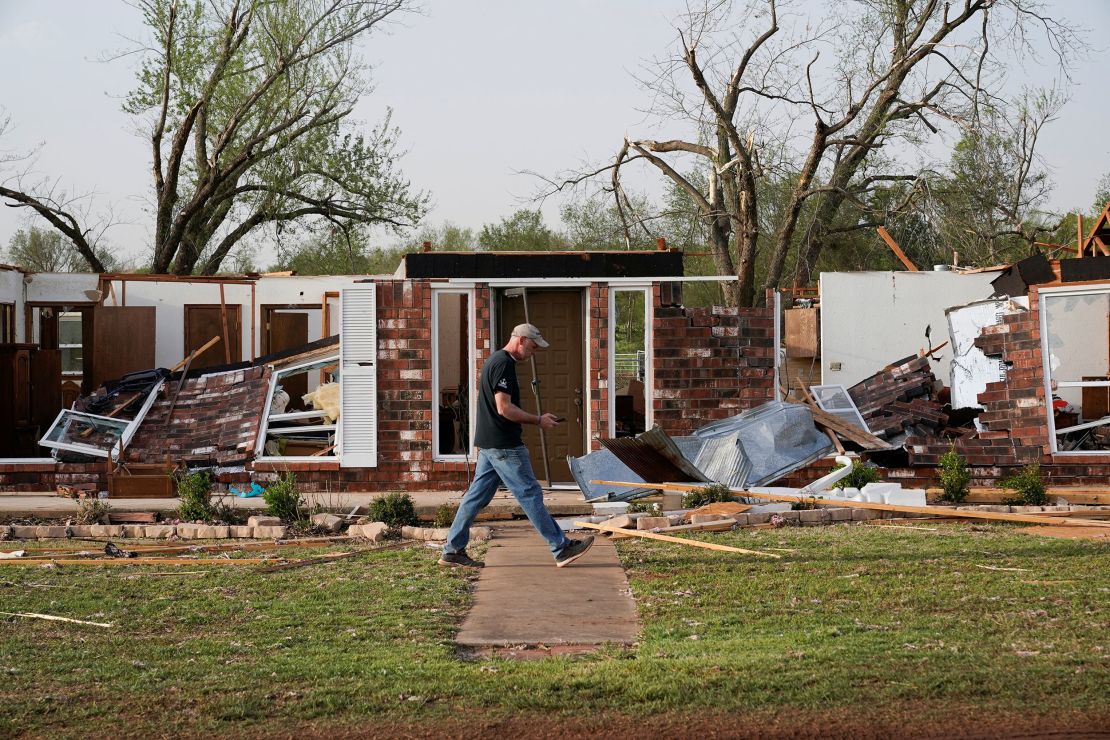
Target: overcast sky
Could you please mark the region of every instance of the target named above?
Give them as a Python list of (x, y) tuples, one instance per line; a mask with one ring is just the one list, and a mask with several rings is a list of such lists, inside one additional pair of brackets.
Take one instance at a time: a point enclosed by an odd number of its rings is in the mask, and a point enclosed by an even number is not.
[[(552, 173), (612, 156), (626, 131), (649, 136), (641, 111), (648, 97), (632, 77), (647, 57), (663, 53), (676, 36), (669, 20), (684, 6), (680, 0), (425, 0), (423, 14), (409, 16), (366, 46), (365, 55), (374, 66), (375, 91), (357, 111), (369, 129), (389, 106), (407, 152), (401, 168), (416, 187), (431, 192), (435, 206), (428, 220), (434, 224), (446, 220), (476, 228), (509, 214), (537, 189), (537, 181), (519, 171)], [(35, 170), (42, 177), (58, 177), (71, 192), (96, 191), (95, 209), (110, 205), (122, 224), (109, 232), (108, 240), (132, 254), (145, 253), (150, 221), (145, 211), (150, 185), (148, 141), (120, 109), (121, 98), (133, 85), (133, 60), (101, 61), (102, 57), (143, 35), (138, 12), (120, 0), (0, 0), (0, 105), (11, 120), (9, 132), (0, 142), (0, 152), (24, 151), (43, 143)], [(1054, 172), (1056, 187), (1050, 206), (1062, 210), (1090, 206), (1099, 178), (1110, 169), (1110, 137), (1104, 132), (1110, 109), (1105, 91), (1110, 59), (1106, 48), (1097, 48), (1077, 68), (1070, 101), (1046, 131), (1039, 150)], [(1110, 27), (1110, 0), (1059, 0), (1050, 4), (1092, 29)], [(27, 222), (21, 209), (0, 208), (0, 246), (5, 248), (16, 230)], [(1043, 83), (1043, 73), (1033, 69), (1014, 76)], [(557, 201), (544, 211), (552, 223), (557, 219)]]

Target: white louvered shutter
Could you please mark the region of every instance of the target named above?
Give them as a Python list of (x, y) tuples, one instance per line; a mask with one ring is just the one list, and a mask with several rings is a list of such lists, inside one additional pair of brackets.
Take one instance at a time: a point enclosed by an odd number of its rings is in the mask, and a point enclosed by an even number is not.
[(340, 369), (341, 390), (340, 417), (341, 467), (377, 467), (377, 364), (375, 284), (367, 283), (341, 290)]

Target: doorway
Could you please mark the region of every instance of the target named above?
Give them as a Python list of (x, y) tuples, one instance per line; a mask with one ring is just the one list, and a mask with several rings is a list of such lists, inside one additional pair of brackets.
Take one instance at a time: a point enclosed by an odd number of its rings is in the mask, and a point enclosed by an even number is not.
[[(585, 380), (584, 293), (580, 290), (552, 290), (528, 289), (526, 295), (529, 319), (538, 327), (551, 346), (536, 353), (536, 372), (544, 411), (566, 419), (558, 427), (545, 433), (550, 473), (553, 482), (565, 482), (573, 480), (566, 457), (584, 455), (587, 393)], [(499, 298), (498, 349), (508, 342), (513, 327), (525, 321), (524, 297), (506, 296), (503, 291)], [(530, 451), (534, 473), (541, 481), (544, 476), (544, 462), (538, 426), (525, 425), (524, 440)], [(522, 408), (531, 413), (536, 413), (536, 398), (531, 386), (532, 370), (530, 362), (526, 361), (517, 366)]]

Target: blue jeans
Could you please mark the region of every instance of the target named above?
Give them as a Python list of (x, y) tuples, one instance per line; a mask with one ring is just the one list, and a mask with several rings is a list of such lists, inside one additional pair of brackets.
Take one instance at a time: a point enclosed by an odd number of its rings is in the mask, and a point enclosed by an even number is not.
[(514, 496), (535, 528), (546, 541), (554, 556), (570, 543), (544, 504), (542, 489), (533, 473), (528, 450), (524, 445), (513, 449), (481, 449), (479, 453), (474, 478), (459, 507), (450, 530), (444, 550), (448, 555), (464, 551), (469, 539), (469, 529), (479, 512), (489, 504), (499, 486), (503, 484)]

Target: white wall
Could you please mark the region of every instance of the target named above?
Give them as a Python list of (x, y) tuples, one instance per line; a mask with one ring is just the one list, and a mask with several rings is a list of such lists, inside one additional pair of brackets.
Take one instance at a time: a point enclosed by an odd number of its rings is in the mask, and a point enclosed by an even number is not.
[(14, 342), (20, 343), (24, 342), (24, 303), (23, 294), (24, 290), (23, 273), (17, 270), (6, 267), (0, 267), (0, 303), (9, 304), (14, 304), (15, 330)]
[(27, 284), (26, 301), (35, 302), (70, 304), (91, 303), (84, 291), (97, 289), (100, 276), (96, 273), (35, 273), (30, 276), (32, 280)]
[[(820, 276), (822, 383), (850, 386), (872, 375), (891, 362), (915, 354), (926, 346), (925, 328), (931, 326), (931, 345), (936, 346), (949, 339), (945, 309), (989, 297), (992, 291), (990, 283), (1000, 273), (989, 273), (922, 272), (874, 272), (824, 273)], [(934, 375), (947, 384), (950, 376), (951, 347), (947, 346), (937, 353), (941, 360), (933, 364)], [(832, 368), (840, 362), (838, 371)]]
[[(171, 367), (184, 358), (184, 305), (189, 304), (220, 305), (220, 283), (175, 279), (175, 280), (146, 280), (112, 281), (114, 296), (105, 299), (106, 305), (150, 306), (156, 307), (156, 341), (155, 364), (162, 367)], [(261, 355), (261, 314), (263, 305), (285, 305), (320, 304), (326, 291), (337, 291), (352, 284), (358, 278), (346, 276), (262, 276), (252, 284), (224, 284), (224, 301), (226, 305), (239, 305), (242, 319), (241, 345), (244, 362)], [(322, 338), (322, 320), (320, 310), (310, 313), (309, 342)], [(340, 320), (337, 311), (332, 311), (331, 332), (338, 333)], [(252, 313), (252, 286), (254, 290)]]

